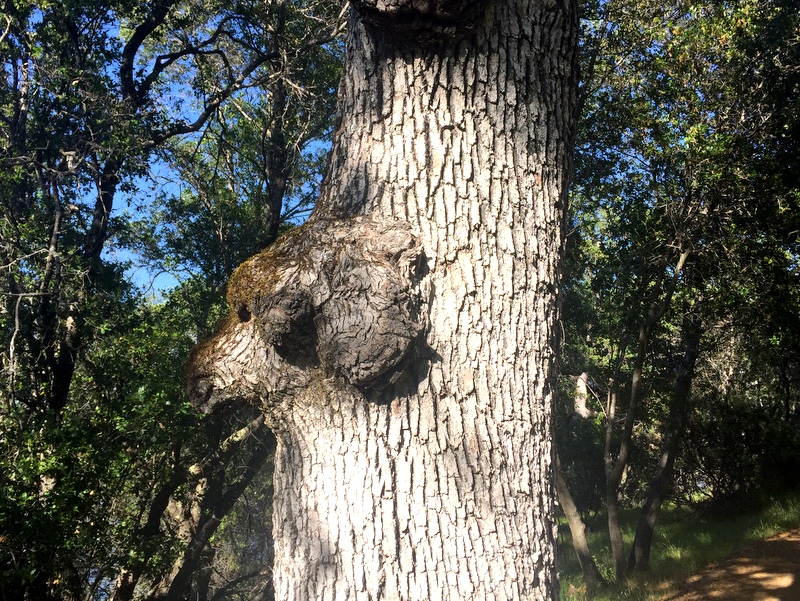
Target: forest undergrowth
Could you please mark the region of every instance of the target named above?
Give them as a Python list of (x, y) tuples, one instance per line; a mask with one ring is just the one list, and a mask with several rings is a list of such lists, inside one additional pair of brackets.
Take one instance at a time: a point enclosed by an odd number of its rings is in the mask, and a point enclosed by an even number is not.
[[(569, 530), (565, 522), (559, 524), (558, 557), (562, 601), (616, 601), (620, 600), (645, 601), (657, 601), (674, 593), (684, 580), (696, 572), (748, 544), (800, 526), (800, 489), (769, 498), (759, 509), (743, 512), (697, 511), (691, 508), (672, 505), (664, 508), (653, 543), (650, 573), (633, 576), (624, 584), (612, 584), (587, 599), (577, 559), (573, 550)], [(598, 512), (587, 521), (588, 538), (600, 570), (607, 581), (613, 581), (614, 568), (605, 523), (606, 515)], [(631, 509), (623, 513), (622, 518), (626, 547), (631, 545), (639, 510)]]

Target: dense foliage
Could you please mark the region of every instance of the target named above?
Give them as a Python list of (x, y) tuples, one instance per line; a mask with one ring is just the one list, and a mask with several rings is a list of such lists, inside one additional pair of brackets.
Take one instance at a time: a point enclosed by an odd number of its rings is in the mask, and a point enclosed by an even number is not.
[[(246, 408), (232, 408), (225, 415), (203, 419), (188, 406), (183, 389), (183, 365), (197, 340), (212, 330), (224, 304), (224, 283), (237, 264), (273, 240), (282, 224), (304, 209), (320, 175), (319, 146), (330, 132), (340, 52), (341, 8), (334, 2), (221, 2), (200, 0), (33, 2), (5, 0), (0, 17), (0, 47), (3, 75), (0, 85), (0, 219), (2, 391), (0, 423), (0, 599), (38, 599), (231, 597), (269, 595), (268, 548), (264, 528), (243, 527), (254, 519), (267, 520), (269, 465), (274, 440), (259, 416)], [(179, 283), (160, 299), (133, 283), (130, 257), (154, 270), (173, 270)]]
[[(659, 509), (667, 497), (698, 507), (742, 508), (790, 483), (784, 475), (800, 468), (797, 345), (800, 280), (800, 175), (797, 162), (800, 127), (800, 17), (793, 2), (740, 0), (730, 2), (622, 0), (590, 6), (584, 25), (584, 61), (590, 74), (583, 85), (584, 112), (578, 141), (564, 308), (563, 402), (558, 436), (562, 467), (584, 514), (605, 507), (618, 580), (649, 565), (649, 549)], [(626, 558), (619, 526), (619, 510), (625, 506), (641, 507), (641, 518), (631, 554)], [(587, 373), (591, 392), (587, 409), (573, 406), (576, 377)]]

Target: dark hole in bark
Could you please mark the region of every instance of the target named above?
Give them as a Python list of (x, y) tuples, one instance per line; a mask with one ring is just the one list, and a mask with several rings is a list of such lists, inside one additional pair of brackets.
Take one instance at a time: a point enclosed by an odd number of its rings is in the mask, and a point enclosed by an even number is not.
[(423, 251), (417, 258), (415, 262), (412, 264), (412, 268), (411, 275), (414, 280), (418, 282), (422, 280), (429, 273), (428, 258)]
[(245, 305), (241, 305), (237, 311), (237, 315), (240, 322), (243, 323), (249, 322), (252, 316), (249, 308)]
[(488, 0), (352, 0), (352, 4), (364, 23), (385, 42), (391, 40), (404, 46), (422, 44), (426, 46), (445, 44), (463, 37), (471, 32), (482, 18), (488, 4)]

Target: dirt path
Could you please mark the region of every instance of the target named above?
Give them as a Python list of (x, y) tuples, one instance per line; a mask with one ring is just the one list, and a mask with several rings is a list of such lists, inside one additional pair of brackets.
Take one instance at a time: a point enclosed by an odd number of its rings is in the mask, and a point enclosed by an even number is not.
[(663, 601), (700, 601), (711, 600), (734, 601), (800, 601), (800, 528), (750, 545), (731, 556), (709, 567), (687, 580), (681, 587), (679, 592)]

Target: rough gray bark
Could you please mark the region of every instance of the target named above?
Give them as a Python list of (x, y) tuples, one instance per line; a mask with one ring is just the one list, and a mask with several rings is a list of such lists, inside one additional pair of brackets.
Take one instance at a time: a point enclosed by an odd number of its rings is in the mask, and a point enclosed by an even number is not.
[(556, 599), (550, 421), (559, 267), (575, 105), (575, 6), (571, 3), (512, 0), (504, 3), (356, 4), (348, 38), (345, 74), (340, 91), (340, 120), (321, 197), (309, 222), (242, 266), (231, 280), (229, 298), (234, 312), (217, 335), (196, 351), (189, 368), (189, 386), (198, 406), (207, 411), (239, 397), (259, 404), (277, 437), (274, 521), (276, 598), (290, 600), (323, 599)]

